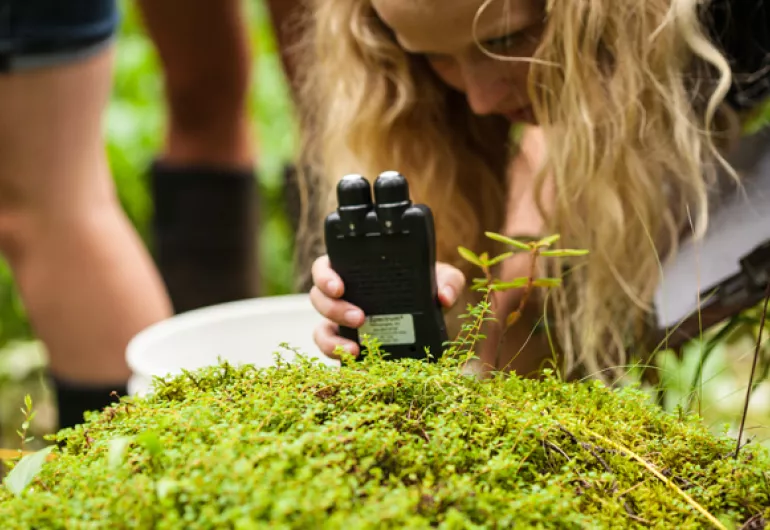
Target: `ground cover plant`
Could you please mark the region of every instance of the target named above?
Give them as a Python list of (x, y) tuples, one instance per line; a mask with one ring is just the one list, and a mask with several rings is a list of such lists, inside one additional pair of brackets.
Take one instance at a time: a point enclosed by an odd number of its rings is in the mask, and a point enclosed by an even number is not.
[[(260, 369), (223, 363), (201, 370), (156, 380), (152, 395), (128, 399), (89, 416), (86, 423), (50, 437), (55, 444), (15, 462), (0, 491), (0, 518), (5, 528), (381, 528), (631, 528), (637, 527), (762, 529), (770, 518), (770, 451), (753, 443), (736, 450), (734, 438), (714, 433), (695, 414), (665, 412), (639, 387), (610, 388), (598, 381), (567, 383), (548, 370), (541, 381), (501, 374), (484, 380), (468, 375), (463, 369), (480, 339), (479, 322), (486, 319), (497, 290), (558, 286), (558, 279), (498, 281), (489, 274), (490, 266), (511, 254), (492, 257), (460, 251), (486, 273), (473, 287), (485, 294), (481, 303), (469, 309), (466, 326), (438, 362), (391, 361), (375, 341), (369, 341), (364, 361), (345, 360), (339, 369), (304, 359)], [(532, 258), (580, 256), (582, 251), (548, 249), (558, 237), (525, 244), (488, 234), (519, 251), (529, 252)], [(28, 421), (35, 414), (29, 401), (23, 411)], [(501, 324), (514, 325), (516, 311)], [(28, 437), (23, 425), (19, 437)]]
[(0, 515), (4, 528), (428, 528), (501, 528), (515, 525), (528, 528), (612, 528), (635, 527), (696, 528), (763, 528), (770, 515), (770, 454), (761, 446), (745, 446), (735, 459), (733, 438), (711, 434), (697, 416), (669, 414), (651, 404), (647, 395), (631, 386), (615, 391), (599, 383), (566, 384), (549, 375), (542, 382), (513, 376), (482, 381), (462, 374), (458, 362), (389, 361), (376, 354), (338, 369), (307, 361), (262, 369), (221, 365), (157, 382), (157, 392), (144, 399), (128, 399), (90, 417), (86, 424), (59, 433), (46, 463), (43, 452), (20, 473), (11, 473), (0, 493)]

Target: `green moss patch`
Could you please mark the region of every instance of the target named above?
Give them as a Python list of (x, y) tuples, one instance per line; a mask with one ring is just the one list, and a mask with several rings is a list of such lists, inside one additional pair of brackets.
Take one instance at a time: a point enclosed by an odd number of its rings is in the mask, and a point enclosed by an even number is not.
[(157, 382), (156, 392), (147, 398), (129, 399), (90, 417), (85, 425), (58, 433), (53, 456), (20, 495), (0, 487), (0, 520), (5, 528), (159, 528), (232, 528), (242, 530), (261, 528), (580, 528), (658, 527), (663, 528), (763, 528), (770, 515), (770, 454), (760, 447), (746, 446), (735, 460), (733, 439), (715, 436), (695, 417), (665, 414), (638, 389), (611, 390), (598, 383), (565, 384), (550, 376), (540, 382), (513, 376), (481, 381), (460, 374), (456, 363), (389, 362), (374, 357), (355, 366), (335, 369), (306, 361), (265, 369), (222, 365)]

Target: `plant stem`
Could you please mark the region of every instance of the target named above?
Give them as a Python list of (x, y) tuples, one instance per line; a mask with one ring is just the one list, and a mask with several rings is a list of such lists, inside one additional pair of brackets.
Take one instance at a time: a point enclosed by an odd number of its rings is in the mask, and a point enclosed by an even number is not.
[[(531, 252), (530, 268), (528, 276), (528, 281), (518, 307), (516, 313), (520, 315), (524, 309), (532, 292), (537, 260), (539, 256), (539, 248), (534, 248)], [(511, 328), (509, 324), (505, 329)]]
[[(487, 313), (491, 311), (491, 290), (487, 289), (484, 294), (479, 304), (477, 305), (478, 313), (472, 323), (460, 330), (455, 339), (452, 346), (458, 354), (469, 353), (475, 348)], [(489, 309), (484, 308), (489, 304)]]
[(769, 300), (770, 302), (770, 281), (766, 289), (762, 313), (760, 322), (759, 331), (755, 347), (755, 351), (754, 355), (749, 379), (741, 422), (737, 439), (736, 448), (734, 456), (737, 460), (741, 446), (741, 440), (743, 435), (750, 399), (754, 377), (761, 347), (763, 331), (764, 330)]
[(583, 430), (590, 435), (617, 449), (622, 453), (634, 459), (683, 498), (685, 499), (687, 503), (703, 515), (712, 525), (720, 530), (727, 530), (726, 527), (694, 499), (656, 469), (653, 465), (631, 450), (621, 444), (603, 436), (589, 429), (584, 427)]
[(530, 252), (530, 265), (527, 282), (522, 296), (516, 309), (513, 314), (517, 315), (516, 319), (509, 322), (508, 319), (509, 315), (505, 315), (503, 327), (496, 349), (495, 365), (499, 367), (499, 360), (501, 348), (505, 337), (510, 329), (520, 317), (531, 295), (533, 288), (534, 278), (536, 269), (537, 259), (539, 256), (539, 248), (535, 247)]

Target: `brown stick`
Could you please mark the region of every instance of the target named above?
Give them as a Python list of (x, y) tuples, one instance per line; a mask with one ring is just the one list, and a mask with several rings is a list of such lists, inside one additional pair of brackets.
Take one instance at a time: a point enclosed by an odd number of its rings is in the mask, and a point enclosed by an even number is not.
[(734, 457), (738, 458), (741, 445), (741, 439), (743, 435), (745, 425), (745, 421), (747, 416), (753, 382), (761, 348), (762, 337), (765, 324), (768, 307), (768, 303), (770, 300), (770, 281), (766, 289), (758, 336), (756, 343), (754, 356), (747, 389), (742, 418), (738, 435)]

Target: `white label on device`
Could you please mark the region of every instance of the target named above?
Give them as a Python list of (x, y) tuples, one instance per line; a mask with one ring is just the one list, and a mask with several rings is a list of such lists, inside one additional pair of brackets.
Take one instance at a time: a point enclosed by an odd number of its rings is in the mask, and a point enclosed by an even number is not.
[(373, 315), (366, 318), (364, 323), (359, 329), (359, 335), (365, 334), (378, 339), (382, 345), (392, 345), (413, 344), (415, 341), (415, 334), (413, 318), (412, 314), (395, 314), (393, 315)]

